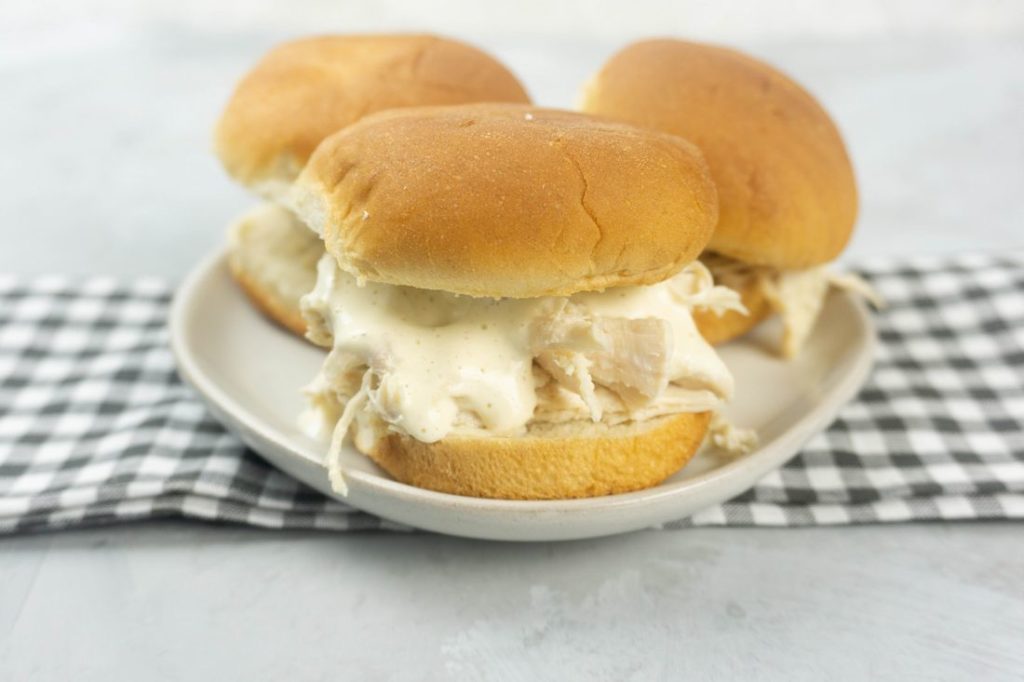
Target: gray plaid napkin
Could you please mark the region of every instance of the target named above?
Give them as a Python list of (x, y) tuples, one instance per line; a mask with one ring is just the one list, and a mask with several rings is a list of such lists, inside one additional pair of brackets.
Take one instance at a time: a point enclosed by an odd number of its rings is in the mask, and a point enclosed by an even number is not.
[[(263, 527), (349, 530), (400, 527), (330, 500), (267, 465), (218, 424), (176, 376), (165, 326), (171, 292), (165, 284), (147, 280), (127, 284), (100, 278), (77, 282), (61, 278), (0, 277), (0, 532), (56, 528), (169, 516), (244, 523)], [(1024, 259), (1017, 256), (976, 256), (868, 263), (859, 268), (890, 304), (878, 317), (881, 345), (873, 378), (826, 432), (815, 437), (794, 460), (736, 499), (666, 526), (725, 525), (793, 526), (917, 520), (1024, 518)]]

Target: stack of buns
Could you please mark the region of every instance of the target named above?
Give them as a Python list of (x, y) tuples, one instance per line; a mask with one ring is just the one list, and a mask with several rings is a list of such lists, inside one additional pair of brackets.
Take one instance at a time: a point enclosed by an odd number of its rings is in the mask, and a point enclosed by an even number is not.
[(856, 214), (856, 191), (850, 163), (836, 128), (810, 95), (766, 64), (722, 48), (665, 40), (634, 44), (612, 58), (588, 84), (579, 113), (534, 107), (516, 78), (493, 58), (465, 44), (429, 36), (349, 36), (308, 39), (276, 47), (241, 81), (216, 129), (216, 150), (229, 174), (264, 200), (232, 227), (228, 258), (232, 274), (255, 305), (280, 325), (331, 351), (306, 391), (310, 408), (302, 423), (325, 441), (325, 462), (335, 489), (345, 491), (340, 451), (349, 441), (399, 481), (448, 493), (510, 499), (557, 499), (611, 494), (653, 486), (684, 466), (712, 431), (717, 443), (748, 447), (751, 440), (715, 416), (732, 396), (734, 380), (712, 346), (735, 338), (774, 312), (786, 323), (782, 351), (792, 356), (806, 337), (830, 284), (844, 281), (821, 268), (846, 246)]

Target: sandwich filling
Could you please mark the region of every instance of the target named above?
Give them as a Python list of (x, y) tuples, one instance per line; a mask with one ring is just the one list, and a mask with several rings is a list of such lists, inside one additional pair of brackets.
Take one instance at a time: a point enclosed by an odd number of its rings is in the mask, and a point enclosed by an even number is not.
[(830, 288), (835, 287), (860, 294), (877, 307), (882, 307), (882, 301), (874, 290), (859, 275), (834, 273), (825, 266), (796, 270), (783, 270), (766, 266), (748, 264), (717, 253), (706, 252), (699, 257), (717, 283), (736, 290), (744, 290), (753, 285), (761, 293), (773, 312), (780, 316), (783, 326), (783, 335), (780, 351), (785, 358), (794, 357), (806, 342), (823, 307)]
[(745, 312), (735, 291), (715, 285), (707, 268), (695, 261), (673, 278), (651, 286), (613, 288), (600, 292), (528, 299), (487, 299), (371, 282), (361, 283), (340, 268), (332, 256), (325, 254), (318, 263), (316, 285), (300, 302), (311, 341), (332, 347), (318, 375), (306, 389), (310, 409), (306, 419), (313, 435), (332, 434), (327, 460), (333, 486), (345, 490), (339, 462), (342, 441), (350, 434), (357, 449), (368, 454), (380, 438), (395, 432), (429, 443), (453, 436), (524, 436), (533, 425), (586, 420), (614, 424), (679, 413), (717, 410), (733, 394), (733, 379), (721, 359), (697, 331), (691, 315), (692, 308), (707, 308), (721, 314), (729, 310)]

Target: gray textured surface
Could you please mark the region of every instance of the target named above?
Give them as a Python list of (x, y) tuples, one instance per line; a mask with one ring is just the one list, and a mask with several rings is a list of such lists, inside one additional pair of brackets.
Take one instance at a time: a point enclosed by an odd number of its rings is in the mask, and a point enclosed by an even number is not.
[[(476, 678), (621, 679), (729, 678), (822, 679), (1014, 679), (1024, 675), (1024, 534), (1019, 524), (920, 525), (801, 530), (713, 529), (644, 533), (598, 541), (542, 546), (477, 543), (434, 536), (288, 534), (183, 524), (146, 525), (0, 540), (0, 679), (398, 679)], [(1024, 13), (1019, 3), (897, 2), (800, 5), (804, 11), (785, 18), (753, 9), (731, 14), (708, 3), (660, 16), (654, 2), (635, 2), (612, 17), (548, 8), (488, 15), (478, 3), (409, 4), (320, 2), (275, 8), (268, 2), (238, 4), (62, 2), (7, 2), (0, 9), (0, 271), (156, 274), (175, 279), (221, 240), (222, 225), (250, 200), (225, 180), (208, 151), (209, 128), (234, 79), (261, 50), (284, 35), (342, 27), (415, 26), (458, 33), (494, 49), (521, 73), (538, 101), (566, 106), (582, 77), (619, 44), (636, 35), (675, 32), (732, 40), (779, 63), (821, 95), (848, 135), (863, 187), (862, 222), (848, 256), (1022, 247), (1024, 219)]]
[(73, 669), (77, 680), (142, 679), (150, 680), (437, 679), (450, 672), (463, 679), (529, 680), (534, 670), (551, 680), (764, 679), (1009, 679), (1024, 670), (1024, 588), (1021, 584), (1024, 551), (1019, 524), (789, 530), (739, 529), (641, 533), (595, 541), (541, 545), (501, 545), (430, 536), (281, 534), (178, 524), (4, 540), (0, 563), (0, 671), (4, 679), (68, 679)]

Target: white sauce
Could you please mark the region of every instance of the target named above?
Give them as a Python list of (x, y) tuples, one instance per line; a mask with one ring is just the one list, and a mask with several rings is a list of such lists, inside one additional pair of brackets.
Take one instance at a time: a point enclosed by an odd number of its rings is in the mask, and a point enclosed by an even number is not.
[[(614, 421), (658, 414), (712, 410), (731, 397), (734, 382), (725, 365), (697, 331), (690, 312), (693, 305), (742, 310), (736, 292), (713, 285), (705, 267), (695, 262), (674, 278), (652, 286), (615, 288), (599, 293), (582, 293), (567, 298), (487, 299), (369, 282), (362, 284), (339, 268), (334, 258), (326, 254), (319, 261), (316, 287), (301, 300), (311, 340), (334, 345), (318, 376), (308, 388), (315, 431), (334, 431), (327, 459), (335, 489), (345, 490), (338, 462), (342, 441), (350, 431), (357, 449), (367, 453), (388, 430), (431, 443), (453, 434), (523, 435), (534, 418), (576, 414), (580, 409), (598, 422), (606, 411)], [(547, 375), (534, 362), (538, 357), (561, 357), (560, 372)], [(557, 391), (538, 390), (553, 379), (558, 382)], [(555, 393), (573, 393), (571, 402)]]
[[(303, 309), (312, 326), (326, 326), (334, 337), (334, 355), (354, 355), (357, 363), (375, 374), (375, 411), (392, 429), (426, 442), (435, 442), (450, 433), (461, 408), (477, 414), (486, 429), (498, 434), (519, 431), (529, 419), (536, 403), (528, 336), (531, 310), (539, 308), (539, 299), (499, 300), (462, 297), (440, 292), (372, 283), (360, 287), (354, 278), (340, 270), (329, 254), (319, 261), (317, 287), (303, 299)], [(328, 385), (336, 385), (338, 377), (326, 376)]]

